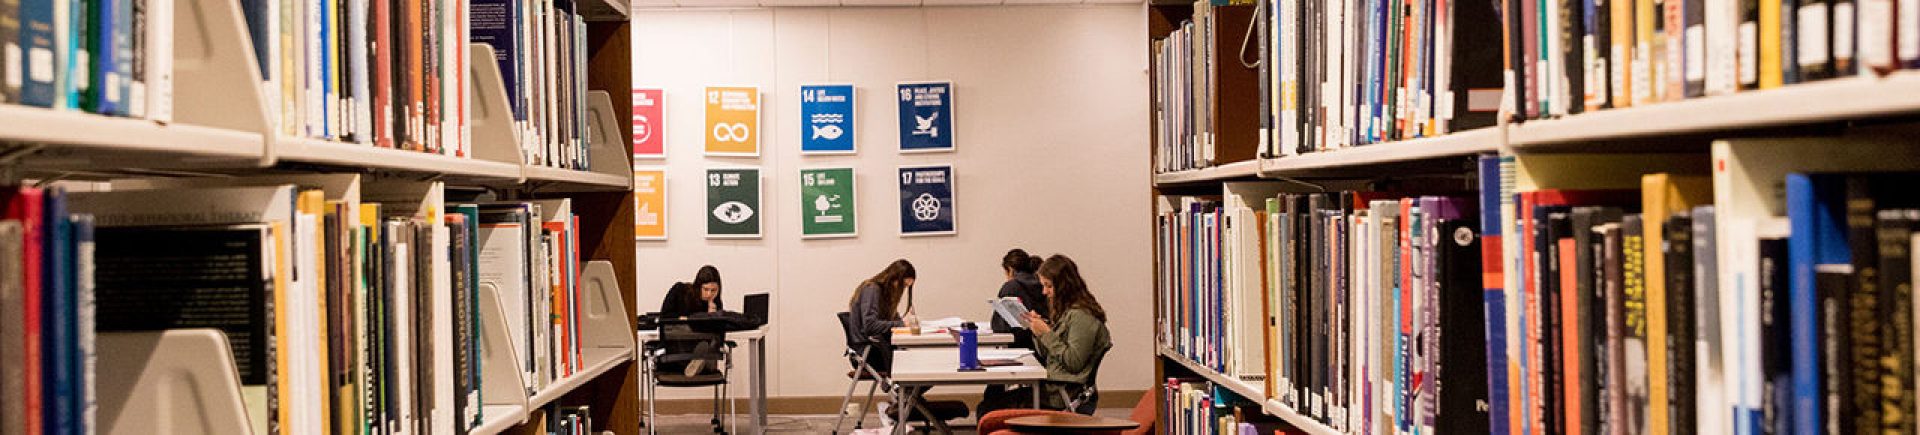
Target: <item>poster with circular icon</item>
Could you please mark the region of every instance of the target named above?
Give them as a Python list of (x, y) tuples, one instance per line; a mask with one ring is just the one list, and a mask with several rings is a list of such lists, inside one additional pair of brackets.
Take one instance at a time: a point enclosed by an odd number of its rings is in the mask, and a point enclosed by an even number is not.
[(760, 96), (757, 87), (731, 87), (709, 86), (705, 93), (705, 154), (714, 156), (757, 157), (760, 151), (759, 143)]
[(759, 238), (761, 234), (761, 191), (759, 169), (755, 168), (707, 169), (704, 182), (706, 189), (706, 225), (708, 238)]
[(933, 166), (908, 166), (899, 168), (900, 218), (902, 236), (956, 235), (954, 174), (952, 166), (948, 165)]
[(632, 153), (635, 159), (665, 159), (664, 136), (664, 97), (662, 89), (654, 88), (633, 89), (633, 148)]
[(857, 235), (855, 173), (851, 167), (801, 169), (800, 187), (802, 211), (802, 238), (852, 237)]

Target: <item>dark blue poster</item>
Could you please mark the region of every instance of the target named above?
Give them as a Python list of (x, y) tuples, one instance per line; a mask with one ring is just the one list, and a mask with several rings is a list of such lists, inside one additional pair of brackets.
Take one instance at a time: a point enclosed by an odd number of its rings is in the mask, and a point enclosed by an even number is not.
[(897, 92), (900, 144), (901, 152), (927, 152), (950, 151), (954, 150), (953, 89), (951, 82), (899, 83)]
[(900, 184), (900, 219), (902, 236), (949, 235), (956, 233), (955, 220), (956, 210), (954, 202), (954, 174), (951, 165), (923, 166), (900, 167), (898, 179)]
[(805, 154), (850, 154), (856, 152), (854, 123), (855, 89), (852, 85), (806, 85), (801, 87), (800, 105), (802, 125), (801, 151)]

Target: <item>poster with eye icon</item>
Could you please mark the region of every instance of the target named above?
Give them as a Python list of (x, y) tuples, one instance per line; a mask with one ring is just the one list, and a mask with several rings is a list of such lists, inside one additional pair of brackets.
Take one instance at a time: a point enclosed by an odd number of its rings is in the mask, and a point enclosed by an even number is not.
[(756, 239), (761, 237), (761, 194), (759, 168), (715, 168), (706, 170), (706, 225), (708, 238), (735, 238)]
[(801, 150), (803, 154), (818, 155), (854, 154), (856, 150), (855, 130), (855, 88), (851, 85), (825, 84), (821, 85), (804, 85), (800, 89)]

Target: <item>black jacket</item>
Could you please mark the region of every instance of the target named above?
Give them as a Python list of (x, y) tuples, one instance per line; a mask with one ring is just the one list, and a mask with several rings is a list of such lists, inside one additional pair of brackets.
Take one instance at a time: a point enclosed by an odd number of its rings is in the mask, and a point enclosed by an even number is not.
[[(1031, 311), (1044, 317), (1049, 315), (1048, 299), (1045, 295), (1042, 285), (1033, 273), (1016, 272), (1013, 278), (1003, 283), (995, 298), (1016, 297)], [(1014, 337), (1011, 347), (1034, 349), (1032, 333), (1026, 329), (1014, 327), (995, 312), (990, 312), (992, 331), (998, 333), (1011, 333)]]
[(889, 320), (890, 317), (898, 317), (893, 313), (887, 313), (888, 307), (882, 307), (883, 291), (878, 285), (869, 284), (859, 287), (857, 297), (850, 311), (850, 327), (860, 335), (859, 339), (872, 347), (868, 356), (868, 362), (878, 370), (884, 372), (890, 371), (892, 346), (891, 341), (891, 328), (903, 326), (905, 322), (897, 319)]
[[(698, 301), (697, 294), (689, 294), (698, 290), (689, 283), (683, 282), (677, 282), (670, 288), (662, 302), (659, 312), (662, 317), (675, 317), (698, 313), (708, 312), (705, 302)], [(717, 299), (714, 303), (716, 309), (724, 311), (723, 301)]]

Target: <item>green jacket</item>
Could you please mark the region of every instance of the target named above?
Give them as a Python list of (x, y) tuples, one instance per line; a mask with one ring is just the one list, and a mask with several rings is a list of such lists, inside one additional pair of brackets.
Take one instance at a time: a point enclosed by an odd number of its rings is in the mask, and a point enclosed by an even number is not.
[(1059, 314), (1052, 325), (1052, 329), (1049, 333), (1036, 336), (1036, 352), (1044, 358), (1049, 381), (1058, 383), (1083, 384), (1088, 382), (1097, 368), (1099, 361), (1112, 346), (1109, 331), (1105, 323), (1083, 309), (1073, 308)]

